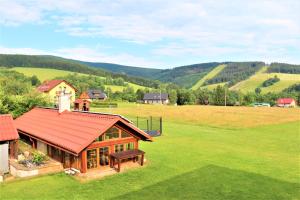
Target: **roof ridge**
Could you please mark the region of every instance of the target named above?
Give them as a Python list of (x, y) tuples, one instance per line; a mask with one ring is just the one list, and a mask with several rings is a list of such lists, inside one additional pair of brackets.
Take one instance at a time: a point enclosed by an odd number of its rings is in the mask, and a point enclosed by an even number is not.
[(81, 111), (73, 110), (74, 111), (70, 111), (74, 113), (91, 114), (94, 114), (95, 116), (100, 115), (106, 115), (110, 116), (119, 117), (122, 119), (126, 120), (126, 121), (131, 123), (132, 122), (123, 116), (118, 114), (107, 113), (99, 112), (82, 111)]
[[(105, 115), (115, 117), (119, 117), (130, 123), (132, 123), (132, 121), (131, 121), (125, 117), (121, 115), (117, 114), (109, 113), (98, 112), (84, 111), (72, 110), (65, 113), (66, 114), (76, 113), (89, 114), (93, 114), (94, 116)], [(46, 109), (51, 110), (55, 111), (53, 110), (58, 110), (58, 108), (46, 107), (37, 106), (37, 107), (34, 108)], [(87, 116), (89, 115), (84, 115)]]

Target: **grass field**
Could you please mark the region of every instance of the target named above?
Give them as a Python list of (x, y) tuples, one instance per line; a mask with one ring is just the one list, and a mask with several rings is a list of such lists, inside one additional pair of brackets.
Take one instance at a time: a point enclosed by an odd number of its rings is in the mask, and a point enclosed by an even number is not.
[(205, 89), (212, 90), (216, 88), (218, 86), (223, 86), (227, 83), (225, 82), (221, 83), (212, 84), (204, 86), (200, 87), (203, 89)]
[[(61, 70), (52, 69), (38, 68), (17, 67), (16, 67), (10, 69), (22, 73), (26, 76), (31, 76), (36, 75), (39, 79), (42, 82), (46, 80), (50, 80), (56, 78), (54, 77), (65, 76), (72, 74), (74, 74), (74, 72), (67, 71)], [(78, 73), (76, 74), (80, 75), (87, 76), (86, 74)]]
[[(39, 79), (42, 82), (46, 80), (50, 80), (55, 78), (58, 77), (66, 76), (72, 74), (74, 74), (74, 72), (53, 69), (37, 68), (17, 67), (15, 67), (10, 69), (22, 73), (26, 76), (31, 76), (36, 75)], [(111, 85), (107, 85), (104, 87), (109, 87), (111, 88), (113, 92), (118, 91), (124, 91), (122, 90), (126, 87), (121, 86)], [(146, 89), (144, 88), (146, 87), (131, 83), (127, 83), (129, 84), (129, 86), (133, 87), (135, 91), (139, 89)], [(89, 76), (86, 74), (80, 73), (76, 73), (79, 75), (85, 76)], [(102, 77), (103, 79), (105, 78), (103, 77)]]
[(73, 178), (63, 174), (56, 174), (4, 183), (0, 185), (0, 194), (1, 200), (8, 199), (210, 199), (234, 199), (238, 200), (249, 199), (300, 199), (300, 173), (299, 169), (300, 157), (300, 147), (299, 142), (300, 132), (300, 109), (261, 108), (185, 106), (180, 107), (125, 104), (120, 104), (120, 108), (112, 109), (103, 109), (99, 111), (119, 113), (128, 116), (144, 115), (163, 116), (164, 121), (163, 128), (163, 136), (154, 139), (154, 143), (142, 142), (139, 147), (146, 151), (147, 166), (102, 179), (83, 183), (79, 182)]
[(194, 90), (195, 90), (202, 86), (205, 81), (212, 78), (218, 74), (220, 72), (227, 66), (225, 65), (220, 65), (216, 67), (201, 79), (191, 88)]
[(293, 74), (273, 73), (265, 73), (265, 72), (267, 68), (265, 66), (264, 68), (248, 79), (238, 83), (229, 89), (245, 92), (254, 92), (257, 87), (261, 86), (264, 81), (270, 78), (272, 78), (276, 75), (280, 80), (280, 81), (271, 86), (267, 87), (261, 87), (262, 91), (262, 93), (273, 92), (279, 92), (286, 88), (287, 88), (292, 85), (298, 83), (300, 83), (300, 75), (298, 74)]

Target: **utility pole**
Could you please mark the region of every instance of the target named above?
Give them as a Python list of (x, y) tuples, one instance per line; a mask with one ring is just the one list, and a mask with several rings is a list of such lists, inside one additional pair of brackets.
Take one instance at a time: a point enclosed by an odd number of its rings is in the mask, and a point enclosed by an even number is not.
[(227, 91), (225, 86), (224, 90), (225, 88), (225, 100), (224, 98), (225, 102), (224, 100), (225, 108), (227, 103), (226, 100), (227, 92), (226, 94)]
[(162, 105), (162, 99), (161, 94), (162, 96), (161, 90), (160, 88), (160, 102)]

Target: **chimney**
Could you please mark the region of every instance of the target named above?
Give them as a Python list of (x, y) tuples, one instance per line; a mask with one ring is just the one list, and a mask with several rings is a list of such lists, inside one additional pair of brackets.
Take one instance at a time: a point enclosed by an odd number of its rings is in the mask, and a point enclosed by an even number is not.
[(68, 111), (70, 111), (70, 99), (71, 95), (70, 93), (66, 93), (62, 91), (59, 94), (58, 101), (58, 105), (59, 113), (61, 113), (67, 110)]

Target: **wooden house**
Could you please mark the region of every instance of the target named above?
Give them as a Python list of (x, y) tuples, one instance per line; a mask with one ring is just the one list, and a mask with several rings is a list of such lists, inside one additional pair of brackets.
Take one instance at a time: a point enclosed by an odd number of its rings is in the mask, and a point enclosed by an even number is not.
[(37, 90), (48, 95), (50, 99), (51, 102), (53, 102), (53, 104), (57, 106), (58, 104), (58, 97), (61, 92), (68, 93), (66, 94), (70, 94), (70, 101), (73, 103), (75, 100), (75, 94), (77, 90), (71, 84), (64, 80), (53, 80), (49, 81), (44, 81), (41, 85), (37, 87)]
[(296, 101), (292, 98), (279, 98), (277, 101), (277, 106), (280, 107), (295, 107), (296, 105)]
[(33, 147), (46, 154), (52, 158), (62, 163), (65, 168), (73, 168), (79, 170), (83, 173), (93, 169), (105, 169), (110, 167), (114, 167), (117, 162), (119, 171), (122, 160), (136, 160), (139, 156), (142, 164), (144, 159), (144, 152), (139, 149), (139, 140), (152, 141), (151, 137), (143, 131), (138, 128), (125, 118), (119, 115), (74, 111), (66, 109), (34, 108), (15, 120), (15, 124), (21, 138), (31, 143)]
[(8, 163), (9, 158), (15, 158), (17, 157), (18, 143), (19, 136), (17, 130), (14, 125), (12, 116), (8, 114), (6, 115), (0, 115), (0, 172), (6, 173), (9, 169), (9, 161)]
[(143, 102), (146, 104), (168, 104), (169, 102), (169, 97), (167, 93), (146, 93), (143, 98)]

